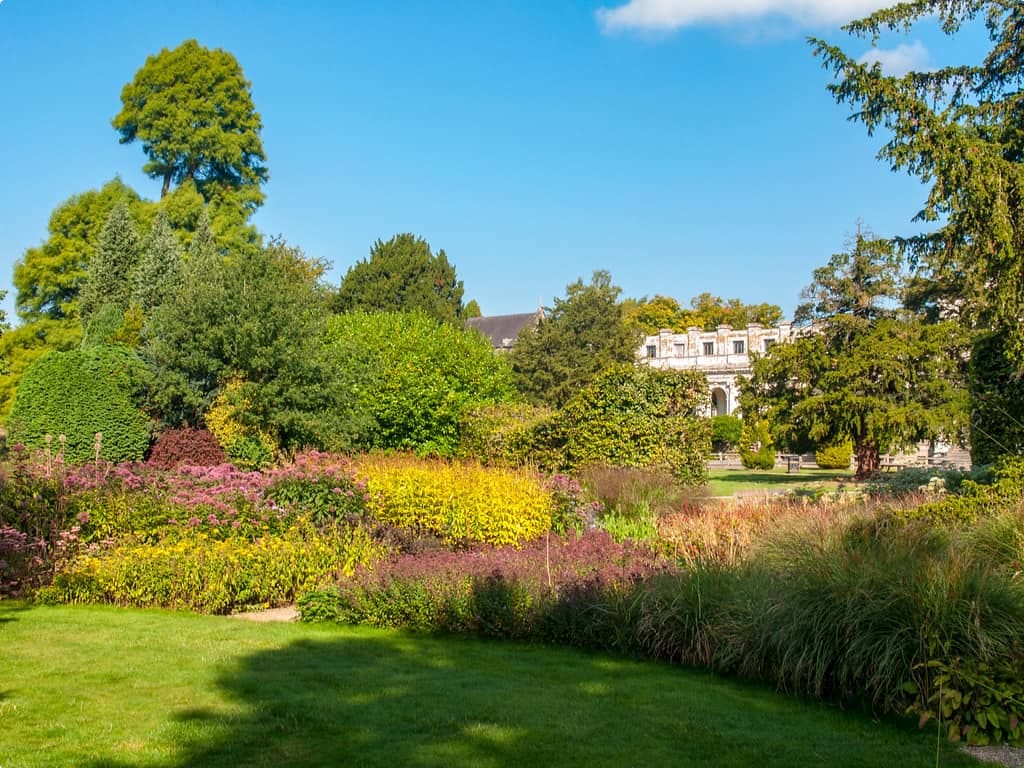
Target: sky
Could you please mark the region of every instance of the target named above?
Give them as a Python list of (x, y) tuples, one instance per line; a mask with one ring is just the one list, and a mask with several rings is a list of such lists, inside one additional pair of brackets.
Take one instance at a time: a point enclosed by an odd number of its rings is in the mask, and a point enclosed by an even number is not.
[(885, 136), (870, 137), (826, 91), (831, 76), (812, 55), (806, 36), (819, 36), (896, 73), (980, 58), (986, 40), (974, 29), (950, 39), (931, 27), (883, 37), (875, 48), (842, 32), (839, 25), (888, 3), (877, 0), (382, 0), (0, 0), (0, 290), (9, 290), (4, 306), (13, 316), (12, 268), (25, 250), (45, 240), (50, 212), (64, 200), (119, 176), (147, 198), (158, 198), (160, 186), (141, 172), (145, 158), (139, 144), (121, 145), (110, 121), (120, 108), (120, 91), (150, 55), (190, 39), (231, 52), (242, 65), (264, 125), (262, 137), (271, 177), (255, 225), (334, 265), (328, 276), (334, 283), (379, 240), (410, 231), (444, 252), (485, 315), (531, 311), (564, 295), (566, 284), (605, 269), (627, 297), (670, 295), (684, 304), (700, 292), (779, 304), (789, 316), (813, 270), (843, 248), (859, 219), (880, 236), (919, 232), (912, 220), (925, 199), (926, 187), (874, 159)]

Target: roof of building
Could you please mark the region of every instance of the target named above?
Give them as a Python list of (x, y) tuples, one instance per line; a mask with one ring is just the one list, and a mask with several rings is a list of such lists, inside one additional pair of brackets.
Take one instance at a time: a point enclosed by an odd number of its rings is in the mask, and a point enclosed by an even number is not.
[(522, 330), (528, 326), (536, 324), (543, 313), (536, 311), (528, 313), (471, 318), (467, 320), (467, 325), (478, 330), (490, 339), (493, 347), (497, 349), (506, 349), (511, 347)]

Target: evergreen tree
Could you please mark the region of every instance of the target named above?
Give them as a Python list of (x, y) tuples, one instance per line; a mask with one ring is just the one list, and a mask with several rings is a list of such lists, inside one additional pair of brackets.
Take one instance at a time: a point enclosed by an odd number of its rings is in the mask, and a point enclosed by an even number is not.
[(369, 260), (358, 261), (345, 275), (333, 303), (333, 309), (339, 313), (361, 310), (365, 311), (408, 312), (419, 310), (441, 322), (458, 323), (463, 316), (463, 282), (457, 279), (454, 266), (449, 263), (443, 249), (434, 254), (425, 239), (406, 233), (396, 235), (386, 242), (377, 240), (371, 249)]
[(560, 407), (604, 370), (618, 363), (631, 363), (635, 361), (639, 334), (626, 325), (618, 299), (621, 289), (612, 284), (608, 271), (594, 271), (590, 284), (585, 284), (581, 279), (567, 286), (565, 299), (556, 298), (554, 308), (545, 308), (545, 317), (534, 327), (529, 327), (522, 332), (511, 352), (511, 361), (518, 389), (532, 402)]
[(925, 72), (911, 72), (901, 77), (887, 76), (880, 67), (821, 40), (811, 40), (814, 50), (837, 79), (829, 88), (838, 102), (852, 106), (851, 118), (887, 138), (878, 158), (925, 181), (931, 188), (917, 220), (938, 223), (938, 228), (897, 241), (920, 267), (929, 285), (912, 285), (916, 301), (938, 307), (938, 316), (957, 316), (970, 327), (994, 329), (1007, 335), (1006, 352), (1019, 370), (1024, 369), (1024, 202), (1024, 91), (1020, 86), (1024, 73), (1024, 5), (1004, 0), (917, 0), (895, 4), (845, 26), (849, 34), (876, 42), (884, 31), (906, 32), (918, 24), (938, 23), (946, 34), (956, 35), (964, 25), (983, 19), (992, 46), (980, 62), (955, 63)]
[(128, 308), (132, 293), (132, 276), (139, 259), (139, 237), (126, 204), (120, 203), (113, 208), (101, 234), (96, 252), (90, 264), (86, 279), (82, 287), (79, 299), (79, 314), (84, 329), (92, 315), (105, 304), (111, 304), (119, 308), (122, 312)]
[(774, 440), (788, 447), (806, 447), (806, 442), (831, 446), (850, 440), (854, 447), (858, 478), (864, 479), (878, 469), (881, 453), (929, 438), (962, 438), (966, 419), (965, 367), (967, 339), (955, 323), (930, 324), (896, 306), (901, 290), (897, 260), (889, 243), (859, 231), (850, 252), (833, 256), (827, 266), (815, 270), (813, 283), (802, 293), (809, 301), (798, 310), (798, 317), (815, 322), (805, 335), (773, 347), (770, 355), (754, 359), (752, 376), (741, 384), (741, 405), (745, 418), (764, 419), (771, 425)]
[(149, 234), (142, 244), (139, 262), (133, 277), (132, 302), (140, 308), (144, 316), (148, 316), (170, 293), (174, 285), (180, 281), (183, 255), (180, 243), (170, 226), (167, 214), (160, 210)]

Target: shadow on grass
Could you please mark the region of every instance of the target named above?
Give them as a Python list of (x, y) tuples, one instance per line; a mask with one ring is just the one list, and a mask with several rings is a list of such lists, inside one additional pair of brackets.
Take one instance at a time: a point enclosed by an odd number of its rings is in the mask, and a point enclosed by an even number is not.
[(29, 605), (19, 600), (10, 600), (0, 599), (0, 625), (17, 621), (19, 613), (29, 610)]
[[(690, 766), (881, 766), (915, 764), (921, 758), (920, 740), (870, 722), (868, 718), (785, 699), (754, 686), (724, 682), (707, 674), (678, 671), (667, 687), (665, 666), (640, 664), (566, 650), (539, 649), (511, 644), (374, 634), (340, 637), (325, 633), (324, 638), (297, 640), (282, 648), (251, 654), (221, 673), (215, 684), (226, 694), (227, 703), (214, 709), (184, 709), (172, 715), (167, 727), (176, 754), (165, 768), (267, 766), (314, 768), (333, 766), (475, 766), (504, 767), (659, 765)], [(89, 763), (89, 768), (128, 768), (134, 763), (109, 760)], [(943, 766), (967, 765), (954, 755)], [(882, 744), (870, 743), (882, 730)]]

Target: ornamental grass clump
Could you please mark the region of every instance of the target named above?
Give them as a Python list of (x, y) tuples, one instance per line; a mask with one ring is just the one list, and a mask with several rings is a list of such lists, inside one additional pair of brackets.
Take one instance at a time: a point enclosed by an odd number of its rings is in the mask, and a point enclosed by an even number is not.
[(483, 467), (480, 463), (422, 459), (407, 455), (375, 454), (359, 458), (356, 464), (356, 472), (366, 483), (369, 513), (379, 520), (402, 528), (423, 530), (439, 535), (452, 545), (462, 542), (478, 542), (496, 545), (520, 545), (544, 535), (552, 525), (553, 497), (534, 473), (524, 470)]

